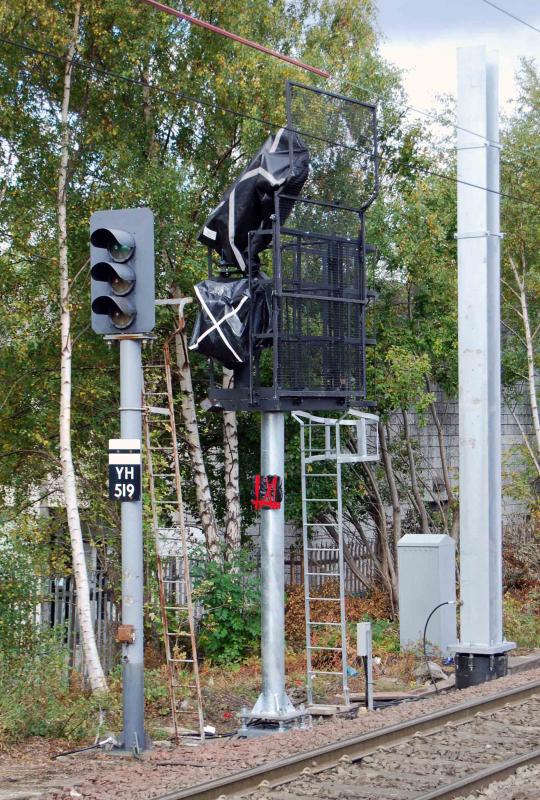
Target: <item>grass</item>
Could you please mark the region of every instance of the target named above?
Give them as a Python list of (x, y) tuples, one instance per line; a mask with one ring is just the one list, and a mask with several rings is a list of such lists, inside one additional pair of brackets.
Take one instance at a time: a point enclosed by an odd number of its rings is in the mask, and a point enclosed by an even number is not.
[(503, 606), (505, 636), (507, 640), (516, 642), (518, 648), (527, 649), (540, 648), (540, 588), (526, 594), (509, 592), (505, 594)]
[[(0, 653), (0, 749), (32, 736), (63, 740), (70, 744), (93, 742), (97, 732), (122, 729), (120, 665), (109, 677), (110, 692), (97, 696), (86, 691), (78, 675), (67, 670), (67, 653), (55, 636), (44, 637), (25, 653)], [(252, 707), (261, 689), (261, 664), (259, 656), (252, 656), (237, 664), (211, 666), (203, 663), (201, 673), (206, 720), (222, 731), (237, 727), (236, 713), (244, 706)], [(368, 601), (350, 600), (355, 607), (349, 618), (372, 622), (374, 676), (377, 690), (405, 690), (417, 685), (414, 672), (420, 661), (420, 651), (399, 652), (399, 623), (384, 616), (384, 608), (366, 606)], [(540, 588), (528, 585), (526, 589), (507, 591), (504, 598), (505, 637), (524, 651), (540, 647)], [(154, 667), (145, 670), (145, 691), (147, 728), (153, 739), (170, 737), (170, 710), (165, 667), (154, 658)], [(294, 633), (294, 646), (286, 651), (287, 689), (299, 703), (304, 699), (306, 670), (303, 625), (303, 598), (298, 591), (293, 604), (289, 598), (289, 624)], [(332, 703), (341, 690), (340, 681), (321, 679), (316, 685), (317, 700)], [(351, 622), (348, 627), (348, 656), (350, 665), (356, 664), (356, 626)], [(363, 674), (349, 680), (351, 691), (363, 691)], [(194, 715), (185, 717), (186, 724), (196, 727), (195, 703), (191, 700)]]

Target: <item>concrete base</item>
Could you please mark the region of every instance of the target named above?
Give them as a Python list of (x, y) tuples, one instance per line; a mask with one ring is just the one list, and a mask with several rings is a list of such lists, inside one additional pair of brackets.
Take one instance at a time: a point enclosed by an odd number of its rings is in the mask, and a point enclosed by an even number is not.
[(508, 652), (488, 654), (463, 653), (456, 653), (455, 657), (456, 679), (456, 688), (462, 689), (506, 676), (508, 672)]
[(135, 748), (125, 748), (121, 741), (118, 744), (118, 745), (106, 750), (109, 755), (131, 757), (143, 757), (147, 753), (152, 750), (153, 746), (151, 738), (147, 736), (143, 747), (138, 753)]
[(237, 733), (243, 738), (254, 738), (273, 733), (281, 733), (294, 728), (303, 729), (307, 729), (311, 728), (311, 715), (308, 709), (303, 707), (286, 714), (283, 713), (278, 717), (250, 712), (246, 709), (238, 715), (242, 724)]
[(359, 708), (358, 704), (311, 704), (306, 707), (306, 711), (313, 716), (319, 716), (330, 717), (340, 713), (345, 713), (354, 711)]
[(527, 655), (519, 656), (509, 656), (508, 673), (511, 674), (525, 671), (529, 669), (540, 668), (540, 649), (537, 649), (536, 651)]
[(277, 722), (289, 722), (305, 715), (305, 708), (296, 709), (287, 695), (284, 691), (280, 697), (276, 696), (270, 698), (263, 693), (260, 694), (257, 701), (249, 713), (242, 713), (240, 718), (243, 720)]
[(237, 733), (238, 737), (245, 739), (252, 739), (279, 733), (283, 733), (294, 728), (299, 729), (309, 729), (312, 725), (307, 723), (300, 724), (298, 717), (297, 719), (284, 723), (282, 722), (274, 724), (263, 724), (244, 726), (238, 729)]

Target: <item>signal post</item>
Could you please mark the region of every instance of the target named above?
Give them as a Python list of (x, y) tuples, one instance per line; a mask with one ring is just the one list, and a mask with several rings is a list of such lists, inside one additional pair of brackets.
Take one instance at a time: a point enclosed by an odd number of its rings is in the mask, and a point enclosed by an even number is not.
[(143, 542), (141, 485), (142, 385), (141, 342), (148, 337), (155, 324), (154, 256), (153, 213), (148, 208), (96, 211), (91, 217), (91, 261), (92, 329), (110, 341), (119, 341), (120, 357), (120, 405), (121, 439), (110, 441), (110, 497), (121, 501), (122, 619), (118, 632), (118, 640), (122, 645), (123, 687), (123, 731), (119, 750), (137, 753), (148, 748), (144, 725)]

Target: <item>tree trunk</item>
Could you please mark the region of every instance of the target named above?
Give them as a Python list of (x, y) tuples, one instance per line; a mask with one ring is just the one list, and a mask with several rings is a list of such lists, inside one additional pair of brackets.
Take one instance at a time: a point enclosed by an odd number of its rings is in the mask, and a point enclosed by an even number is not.
[(534, 361), (534, 348), (532, 332), (531, 331), (527, 297), (524, 277), (520, 277), (518, 269), (514, 260), (511, 256), (509, 260), (518, 289), (525, 337), (527, 360), (528, 380), (530, 404), (534, 430), (535, 434), (537, 454), (540, 454), (540, 421), (537, 398), (535, 366)]
[(175, 347), (181, 395), (181, 410), (187, 444), (193, 471), (193, 479), (195, 486), (199, 517), (201, 522), (209, 555), (214, 558), (219, 555), (220, 546), (220, 537), (216, 521), (212, 499), (201, 446), (193, 390), (187, 343), (184, 327), (175, 335)]
[(71, 447), (71, 384), (72, 352), (67, 233), (67, 191), (69, 159), (69, 132), (68, 121), (73, 63), (78, 40), (81, 0), (75, 4), (75, 14), (64, 74), (63, 96), (61, 114), (61, 157), (58, 180), (57, 203), (61, 323), (61, 376), (60, 399), (60, 457), (62, 469), (63, 487), (72, 552), (73, 568), (77, 592), (77, 610), (89, 681), (93, 691), (108, 689), (97, 649), (91, 613), (87, 568), (78, 506), (76, 480)]
[(398, 606), (398, 585), (396, 569), (390, 549), (388, 539), (388, 532), (384, 504), (377, 485), (377, 481), (372, 469), (368, 463), (363, 463), (363, 470), (366, 477), (370, 496), (372, 509), (371, 513), (375, 523), (379, 536), (381, 556), (381, 575), (389, 593), (390, 598), (393, 610), (396, 610)]
[(404, 425), (404, 440), (406, 445), (409, 465), (412, 495), (420, 518), (421, 530), (423, 534), (429, 533), (430, 529), (428, 517), (424, 502), (419, 489), (416, 468), (412, 446), (409, 434), (409, 427), (408, 414), (406, 409), (402, 409), (402, 413)]
[[(343, 543), (343, 555), (345, 563), (348, 565), (351, 572), (356, 577), (366, 590), (370, 590), (372, 588), (369, 582), (359, 569), (357, 565), (350, 549), (344, 538)], [(336, 518), (333, 512), (329, 511), (320, 514), (317, 521), (326, 525), (325, 530), (335, 543), (338, 548), (339, 544), (339, 538)], [(370, 557), (373, 555), (371, 550)]]
[[(239, 472), (239, 459), (237, 417), (235, 412), (225, 411), (223, 416), (225, 497), (226, 503), (225, 526), (225, 542), (228, 553), (232, 553), (240, 548), (241, 542), (241, 514)], [(232, 370), (223, 367), (223, 388), (231, 388), (234, 379)]]
[(394, 563), (397, 564), (398, 556), (398, 551), (397, 547), (401, 534), (401, 505), (391, 457), (389, 452), (385, 429), (383, 424), (380, 420), (378, 423), (378, 432), (383, 466), (385, 473), (389, 489), (392, 505), (392, 526)]
[[(452, 514), (451, 523), (449, 527), (451, 536), (457, 544), (459, 537), (459, 502), (454, 492), (449, 474), (444, 431), (437, 412), (435, 402), (430, 403), (430, 412), (437, 431), (438, 444), (444, 483), (448, 501), (449, 508)], [(431, 384), (428, 376), (426, 376), (426, 383), (428, 392), (432, 391)]]

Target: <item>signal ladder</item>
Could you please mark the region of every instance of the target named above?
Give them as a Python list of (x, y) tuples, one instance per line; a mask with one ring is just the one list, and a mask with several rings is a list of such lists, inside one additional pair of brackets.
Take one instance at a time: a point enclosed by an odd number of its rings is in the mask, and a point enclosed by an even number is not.
[[(173, 394), (169, 344), (176, 331), (163, 346), (163, 360), (156, 363), (143, 364), (143, 414), (153, 533), (155, 541), (160, 608), (166, 657), (168, 687), (175, 739), (179, 738), (179, 715), (190, 715), (194, 712), (188, 706), (187, 694), (193, 693), (196, 700), (200, 738), (204, 740), (204, 720), (196, 641), (196, 625), (190, 575), (188, 540), (186, 529)], [(184, 676), (188, 671), (189, 679)]]
[[(377, 416), (352, 409), (339, 418), (319, 417), (307, 412), (293, 412), (293, 417), (299, 422), (301, 429), (301, 486), (302, 496), (304, 575), (307, 673), (306, 677), (308, 707), (313, 706), (314, 680), (319, 676), (333, 676), (340, 679), (345, 706), (350, 704), (349, 675), (347, 655), (347, 624), (345, 602), (344, 528), (343, 523), (342, 468), (346, 464), (379, 460)], [(340, 668), (317, 669), (313, 666), (318, 654), (334, 654)], [(326, 559), (332, 568), (324, 570), (315, 557), (314, 553), (335, 554)], [(323, 585), (327, 579), (334, 580), (336, 589), (334, 596), (325, 596)], [(314, 538), (322, 533), (324, 539), (324, 547), (314, 547)], [(334, 608), (339, 608), (339, 621), (328, 620)], [(334, 521), (325, 521), (329, 512)]]

